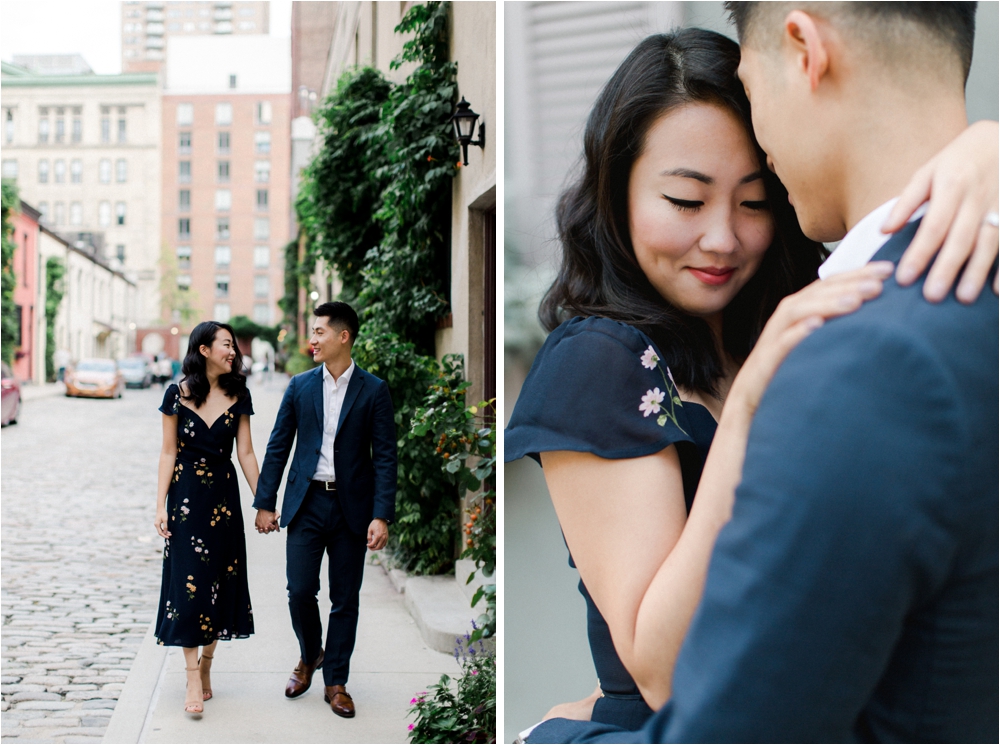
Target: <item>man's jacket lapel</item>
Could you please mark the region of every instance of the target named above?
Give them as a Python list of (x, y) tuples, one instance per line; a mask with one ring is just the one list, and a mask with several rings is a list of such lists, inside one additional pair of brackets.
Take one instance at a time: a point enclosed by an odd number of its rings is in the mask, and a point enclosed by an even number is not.
[(324, 403), (323, 388), (324, 378), (322, 363), (319, 367), (315, 368), (315, 373), (311, 382), (311, 387), (310, 396), (314, 404), (315, 415), (317, 420), (317, 426), (321, 436), (324, 429), (324, 413), (323, 409)]
[(337, 435), (339, 436), (343, 423), (347, 414), (358, 397), (360, 391), (364, 384), (365, 373), (357, 365), (353, 374), (352, 374), (338, 420)]

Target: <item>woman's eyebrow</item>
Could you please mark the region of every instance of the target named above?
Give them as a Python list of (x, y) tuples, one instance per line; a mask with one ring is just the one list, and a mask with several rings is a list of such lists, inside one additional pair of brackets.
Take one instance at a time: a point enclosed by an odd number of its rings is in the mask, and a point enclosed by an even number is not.
[[(677, 168), (661, 172), (660, 176), (673, 176), (693, 179), (698, 181), (707, 185), (711, 185), (715, 183), (714, 178), (710, 176), (694, 170), (685, 168)], [(745, 176), (739, 180), (739, 184), (745, 184), (763, 178), (763, 172), (758, 170)]]

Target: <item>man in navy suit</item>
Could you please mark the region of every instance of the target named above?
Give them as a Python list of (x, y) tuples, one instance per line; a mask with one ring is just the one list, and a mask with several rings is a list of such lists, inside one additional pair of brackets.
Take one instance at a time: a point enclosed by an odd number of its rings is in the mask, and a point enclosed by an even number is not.
[[(288, 383), (267, 448), (254, 501), (257, 532), (266, 533), (287, 526), (286, 568), (291, 619), (299, 644), (301, 657), (285, 689), (285, 696), (295, 699), (309, 689), (315, 669), (322, 664), (326, 700), (335, 714), (345, 717), (355, 716), (354, 702), (346, 690), (351, 655), (354, 648), (366, 549), (379, 550), (387, 544), (389, 523), (394, 519), (397, 470), (396, 432), (388, 384), (356, 366), (350, 355), (359, 327), (357, 313), (344, 302), (330, 302), (316, 307), (310, 344), (319, 367), (295, 376)], [(325, 650), (322, 646), (322, 628), (317, 600), (320, 567), (324, 552), (329, 553), (329, 587), (331, 604)], [(277, 490), (296, 434), (298, 439), (285, 487), (282, 515), (276, 513)]]
[[(733, 515), (716, 542), (703, 598), (677, 660), (670, 701), (636, 734), (589, 722), (554, 719), (535, 727), (528, 742), (997, 742), (998, 730), (998, 353), (998, 303), (988, 291), (972, 302), (959, 302), (953, 293), (936, 305), (923, 298), (926, 279), (906, 288), (889, 279), (880, 297), (848, 316), (829, 321), (792, 351), (774, 378), (754, 417)], [(843, 240), (819, 273), (822, 278), (878, 260), (898, 261), (917, 230), (916, 220), (888, 239), (879, 229), (914, 171), (966, 127), (964, 87), (972, 55), (976, 3), (776, 3), (729, 3), (744, 49), (739, 73), (752, 102), (755, 133), (787, 189), (805, 233), (817, 241)], [(997, 242), (995, 216), (981, 225), (981, 240)]]

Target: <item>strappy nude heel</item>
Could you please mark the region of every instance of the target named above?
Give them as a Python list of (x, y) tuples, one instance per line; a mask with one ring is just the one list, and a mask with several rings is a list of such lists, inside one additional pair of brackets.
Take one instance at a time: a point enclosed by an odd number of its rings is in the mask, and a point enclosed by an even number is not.
[[(203, 692), (203, 700), (206, 701), (213, 697), (213, 693), (211, 687), (211, 681), (209, 675), (211, 666), (211, 662), (214, 658), (214, 656), (203, 654), (198, 659), (198, 667), (201, 672), (201, 677)], [(202, 659), (210, 661), (206, 669), (202, 667)], [(206, 677), (208, 677), (208, 683), (206, 686)]]
[[(200, 697), (192, 698), (186, 698), (185, 701), (184, 711), (193, 718), (200, 718), (204, 710), (203, 702)], [(200, 666), (192, 668), (185, 668), (188, 680), (188, 690), (190, 690), (191, 673), (199, 673), (198, 681), (200, 686)]]

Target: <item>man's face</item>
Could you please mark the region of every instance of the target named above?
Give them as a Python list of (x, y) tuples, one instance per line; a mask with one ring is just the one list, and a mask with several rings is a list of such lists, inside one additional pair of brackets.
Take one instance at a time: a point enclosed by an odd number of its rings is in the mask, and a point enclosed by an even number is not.
[(349, 332), (345, 329), (338, 327), (332, 327), (329, 323), (329, 318), (322, 316), (312, 318), (312, 331), (309, 342), (312, 349), (314, 362), (323, 363), (336, 359), (345, 353), (349, 354), (350, 347)]
[(812, 239), (822, 241), (840, 240), (844, 232), (842, 223), (836, 218), (829, 190), (832, 175), (836, 172), (835, 143), (831, 138), (830, 119), (821, 108), (817, 92), (810, 89), (808, 78), (796, 62), (795, 53), (784, 47), (762, 50), (744, 44), (738, 74), (750, 100), (754, 133), (767, 158), (768, 167), (776, 173), (786, 188), (803, 232)]

